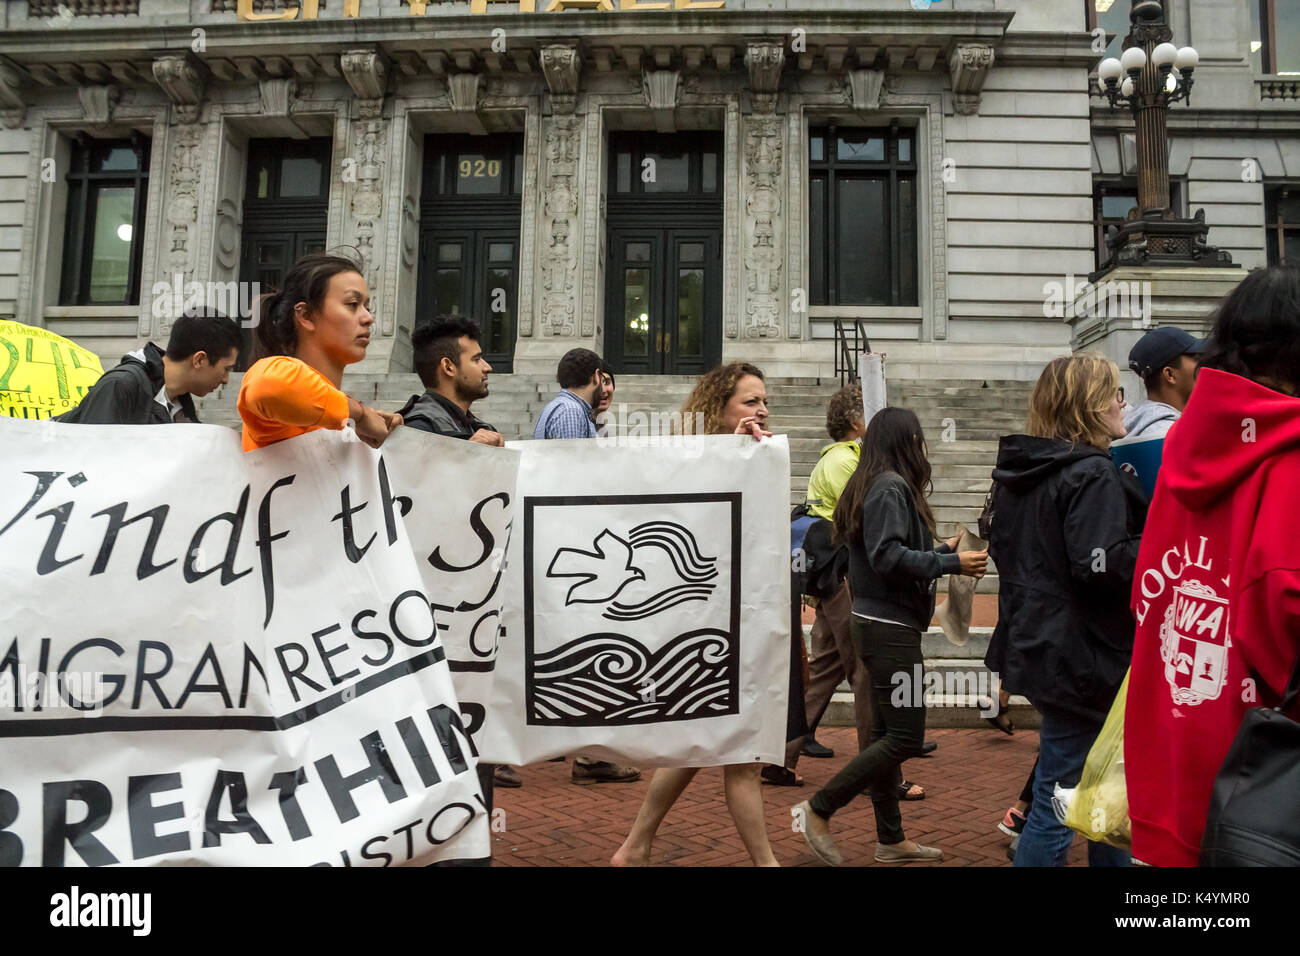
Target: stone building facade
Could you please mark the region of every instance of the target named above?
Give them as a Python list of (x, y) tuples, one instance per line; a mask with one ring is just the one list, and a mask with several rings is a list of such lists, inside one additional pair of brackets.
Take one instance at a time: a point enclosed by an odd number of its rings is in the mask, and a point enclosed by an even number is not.
[[(1043, 305), (1047, 286), (1094, 270), (1100, 224), (1134, 175), (1131, 120), (1096, 95), (1094, 71), (1113, 21), (1091, 0), (262, 0), (22, 0), (0, 6), (0, 314), (58, 331), (113, 361), (145, 339), (165, 340), (174, 307), (195, 290), (233, 311), (243, 281), (267, 284), (304, 250), (348, 246), (361, 255), (379, 323), (363, 373), (409, 372), (412, 329), (453, 306), (489, 327), (494, 361), (518, 373), (545, 373), (572, 346), (590, 346), (628, 372), (696, 374), (718, 360), (754, 360), (774, 376), (830, 377), (835, 366), (834, 321), (858, 322), (898, 376), (1027, 379), (1071, 345), (1071, 325)], [(1168, 0), (1175, 41), (1201, 50), (1194, 104), (1171, 110), (1171, 173), (1184, 209), (1205, 208), (1212, 240), (1248, 267), (1268, 258), (1266, 216), (1300, 172), (1297, 82), (1253, 65), (1251, 3)], [(1285, 215), (1279, 212), (1274, 243), (1285, 247)]]

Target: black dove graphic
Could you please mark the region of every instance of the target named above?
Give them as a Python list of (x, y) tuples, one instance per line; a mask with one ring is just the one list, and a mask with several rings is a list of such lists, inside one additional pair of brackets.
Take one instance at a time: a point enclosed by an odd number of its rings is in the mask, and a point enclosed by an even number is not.
[(642, 570), (632, 565), (633, 550), (631, 545), (606, 528), (594, 539), (592, 552), (571, 548), (562, 548), (557, 551), (547, 571), (547, 576), (553, 578), (577, 578), (577, 582), (570, 587), (566, 599), (566, 606), (577, 603), (605, 603), (611, 601), (631, 582), (644, 580), (645, 576)]
[[(592, 552), (571, 548), (562, 548), (557, 551), (547, 572), (549, 578), (579, 578), (567, 593), (566, 606), (577, 603), (610, 604), (601, 616), (614, 620), (630, 621), (644, 619), (688, 601), (706, 600), (717, 585), (717, 558), (703, 556), (692, 533), (682, 525), (666, 521), (652, 521), (633, 528), (625, 540), (607, 528), (594, 540)], [(671, 561), (672, 580), (649, 582), (653, 592), (629, 604), (613, 600), (632, 582), (647, 580), (645, 567), (632, 564), (641, 549), (661, 549)]]

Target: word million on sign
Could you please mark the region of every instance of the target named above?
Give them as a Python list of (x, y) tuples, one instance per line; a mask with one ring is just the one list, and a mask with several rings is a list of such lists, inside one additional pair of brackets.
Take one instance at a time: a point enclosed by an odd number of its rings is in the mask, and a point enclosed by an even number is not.
[[(536, 13), (541, 3), (543, 12), (557, 12), (567, 10), (622, 12), (637, 11), (708, 10), (725, 8), (725, 0), (470, 0), (471, 14), (487, 14), (489, 6), (499, 7), (504, 3), (518, 3), (518, 13)], [(243, 21), (293, 20), (301, 14), (303, 19), (314, 19), (318, 18), (319, 0), (300, 0), (299, 6), (274, 13), (258, 13), (253, 11), (253, 0), (237, 0), (237, 18)], [(356, 18), (360, 16), (360, 0), (344, 0), (343, 13), (344, 18)], [(411, 16), (423, 16), (429, 4), (429, 0), (409, 0)]]

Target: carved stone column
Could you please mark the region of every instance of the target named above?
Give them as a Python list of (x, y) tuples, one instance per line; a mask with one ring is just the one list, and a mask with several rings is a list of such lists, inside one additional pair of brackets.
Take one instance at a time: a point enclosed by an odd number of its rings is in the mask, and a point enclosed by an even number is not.
[(370, 50), (345, 51), (340, 57), (341, 72), (356, 96), (354, 114), (350, 121), (347, 151), (342, 174), (346, 214), (343, 229), (345, 240), (359, 251), (371, 298), (371, 310), (377, 317), (381, 333), (388, 337), (395, 333), (396, 323), (393, 311), (380, 301), (387, 267), (383, 234), (385, 168), (388, 162), (390, 121), (383, 116), (389, 68), (387, 61), (380, 52)]
[(742, 213), (741, 244), (744, 270), (741, 336), (747, 338), (776, 338), (782, 335), (782, 318), (789, 309), (783, 284), (784, 243), (784, 209), (783, 122), (776, 112), (777, 98), (784, 59), (784, 46), (776, 43), (751, 43), (744, 59), (749, 71), (753, 112), (744, 118), (742, 135), (743, 165), (741, 201)]
[[(164, 211), (165, 225), (159, 267), (162, 279), (174, 287), (183, 288), (196, 278), (200, 193), (203, 167), (202, 148), (206, 128), (198, 123), (205, 92), (206, 70), (199, 61), (188, 55), (167, 55), (153, 60), (153, 76), (173, 104), (173, 114), (178, 123), (169, 129), (168, 162)], [(165, 311), (160, 317), (160, 331), (165, 333), (174, 317), (174, 309)]]
[(543, 123), (543, 154), (545, 166), (542, 179), (541, 216), (539, 225), (540, 331), (542, 335), (575, 336), (578, 331), (578, 278), (580, 238), (579, 196), (581, 187), (580, 166), (583, 144), (583, 118), (575, 113), (577, 97), (580, 61), (576, 47), (556, 45), (542, 48), (540, 60), (551, 95), (553, 115)]

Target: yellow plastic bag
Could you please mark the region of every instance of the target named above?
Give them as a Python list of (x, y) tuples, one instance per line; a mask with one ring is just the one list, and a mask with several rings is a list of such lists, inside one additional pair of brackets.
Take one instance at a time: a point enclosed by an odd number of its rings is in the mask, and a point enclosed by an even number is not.
[(1103, 726), (1087, 757), (1081, 779), (1068, 805), (1063, 823), (1094, 842), (1102, 842), (1128, 851), (1132, 844), (1124, 762), (1124, 718), (1129, 676), (1127, 672)]

